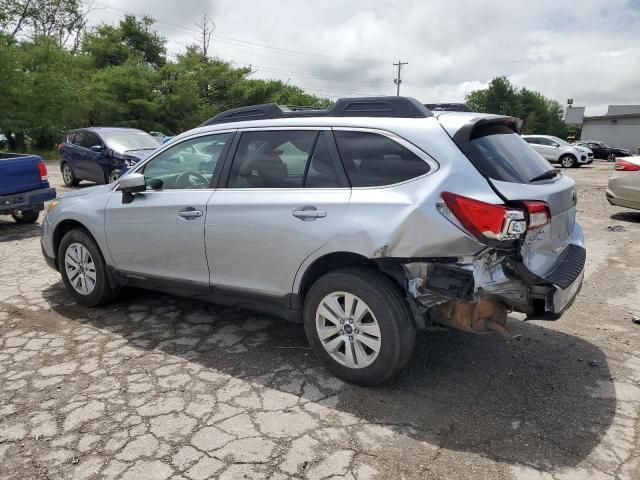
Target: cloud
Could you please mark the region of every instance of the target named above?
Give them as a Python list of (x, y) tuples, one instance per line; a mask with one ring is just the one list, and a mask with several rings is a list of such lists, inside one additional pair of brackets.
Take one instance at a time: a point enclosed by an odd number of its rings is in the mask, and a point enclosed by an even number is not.
[(541, 0), (537, 1), (469, 0), (373, 0), (366, 2), (335, 0), (304, 2), (293, 0), (183, 0), (176, 2), (100, 0), (92, 18), (94, 22), (104, 21), (115, 22), (124, 11), (154, 16), (159, 21), (158, 28), (169, 41), (169, 51), (175, 53), (196, 40), (195, 23), (205, 12), (214, 18), (217, 26), (212, 48), (223, 59), (254, 67), (256, 78), (277, 78), (307, 88), (310, 92), (335, 98), (350, 94), (395, 94), (393, 61), (400, 59), (410, 63), (403, 70), (402, 93), (426, 101), (463, 101), (466, 93), (484, 86), (495, 76), (506, 75), (519, 86), (526, 86), (564, 103), (567, 98), (574, 98), (576, 105), (586, 105), (589, 113), (602, 113), (610, 103), (639, 103), (640, 45), (637, 40), (640, 6), (638, 0)]

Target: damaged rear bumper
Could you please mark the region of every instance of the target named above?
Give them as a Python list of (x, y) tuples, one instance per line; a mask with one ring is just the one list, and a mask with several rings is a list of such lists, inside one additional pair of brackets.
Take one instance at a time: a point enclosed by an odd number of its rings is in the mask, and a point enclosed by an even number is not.
[[(488, 249), (474, 256), (457, 259), (442, 259), (423, 262), (408, 261), (401, 264), (407, 281), (408, 298), (419, 326), (442, 325), (475, 332), (498, 330), (490, 323), (506, 324), (506, 315), (496, 306), (503, 303), (509, 310), (525, 313), (528, 319), (557, 320), (571, 305), (581, 289), (586, 261), (586, 250), (582, 245), (570, 244), (561, 254), (554, 270), (543, 278), (535, 275), (518, 259), (515, 252), (499, 252)], [(488, 301), (495, 308), (488, 308)]]

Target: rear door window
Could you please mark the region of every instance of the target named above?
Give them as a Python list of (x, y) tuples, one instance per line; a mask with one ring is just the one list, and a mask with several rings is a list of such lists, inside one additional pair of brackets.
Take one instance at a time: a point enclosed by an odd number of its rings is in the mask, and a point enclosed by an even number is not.
[(430, 165), (404, 146), (390, 138), (376, 133), (352, 131), (334, 131), (335, 136), (339, 151), (348, 177), (352, 187), (367, 187), (391, 185), (422, 176), (430, 171)]
[(505, 125), (497, 124), (488, 124), (476, 128), (471, 135), (468, 156), (480, 172), (485, 176), (496, 180), (514, 183), (529, 183), (532, 179), (554, 168), (534, 150), (514, 131)]
[(307, 130), (284, 130), (280, 131), (259, 131), (242, 133), (232, 164), (228, 182), (228, 188), (302, 188), (305, 184), (305, 179), (311, 163), (315, 163), (313, 173), (315, 185), (320, 187), (323, 182), (327, 184), (327, 178), (317, 179), (323, 166), (322, 159), (312, 162), (312, 153), (316, 144), (321, 145), (320, 138), (326, 147), (325, 133)]

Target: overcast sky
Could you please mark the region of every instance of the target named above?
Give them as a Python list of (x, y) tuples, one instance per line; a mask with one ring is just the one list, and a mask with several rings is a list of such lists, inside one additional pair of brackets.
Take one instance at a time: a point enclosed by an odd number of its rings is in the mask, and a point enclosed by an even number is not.
[(574, 98), (574, 106), (587, 106), (587, 114), (604, 114), (608, 104), (640, 104), (640, 0), (404, 0), (333, 0), (311, 1), (277, 0), (95, 0), (91, 23), (115, 23), (126, 13), (151, 15), (158, 21), (157, 29), (168, 41), (168, 52), (173, 56), (197, 40), (196, 23), (205, 12), (214, 19), (216, 26), (210, 49), (214, 55), (241, 66), (252, 65), (254, 78), (277, 78), (299, 86), (311, 93), (332, 98), (360, 94), (395, 95), (393, 61), (403, 60), (409, 63), (403, 68), (401, 93), (425, 102), (462, 101), (469, 91), (483, 87), (495, 76), (506, 75), (517, 85), (534, 89), (565, 104), (567, 98)]

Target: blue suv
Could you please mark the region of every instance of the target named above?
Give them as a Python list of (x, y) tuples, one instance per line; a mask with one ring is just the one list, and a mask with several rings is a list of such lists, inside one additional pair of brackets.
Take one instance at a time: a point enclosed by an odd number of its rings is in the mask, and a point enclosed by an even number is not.
[(145, 159), (161, 145), (156, 138), (141, 130), (129, 128), (101, 127), (94, 127), (75, 130), (68, 132), (58, 148), (61, 157), (60, 166), (65, 186), (75, 186), (82, 180), (87, 180), (101, 184), (110, 183), (118, 179), (127, 169), (141, 160)]

